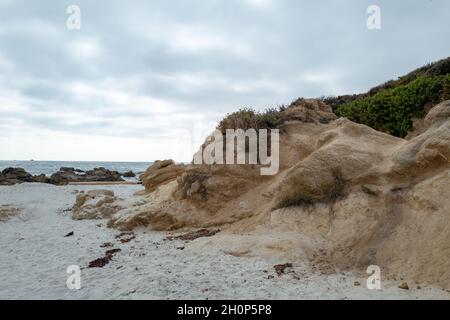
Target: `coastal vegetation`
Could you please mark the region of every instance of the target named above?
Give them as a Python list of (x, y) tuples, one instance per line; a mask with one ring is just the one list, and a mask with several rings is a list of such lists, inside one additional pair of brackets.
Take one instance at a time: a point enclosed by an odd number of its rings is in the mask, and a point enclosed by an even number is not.
[[(371, 89), (367, 93), (337, 96), (322, 97), (321, 100), (332, 108), (333, 112), (339, 117), (345, 117), (357, 123), (368, 125), (376, 130), (388, 133), (395, 136), (404, 138), (413, 127), (414, 119), (423, 118), (428, 110), (433, 106), (443, 101), (450, 99), (450, 57), (433, 63), (428, 64), (394, 80), (388, 81)], [(286, 120), (286, 111), (297, 105), (299, 101), (305, 101), (301, 98), (294, 101), (287, 106), (283, 105), (276, 107), (268, 108), (263, 111), (257, 111), (251, 107), (244, 107), (235, 112), (227, 114), (219, 123), (218, 128), (224, 135), (226, 129), (283, 129)]]

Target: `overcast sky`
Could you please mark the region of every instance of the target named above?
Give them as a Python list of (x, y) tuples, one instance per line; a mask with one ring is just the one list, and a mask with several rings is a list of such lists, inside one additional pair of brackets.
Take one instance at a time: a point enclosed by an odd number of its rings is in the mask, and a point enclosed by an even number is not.
[[(251, 106), (259, 110), (279, 104), (287, 104), (296, 98), (361, 92), (422, 65), (450, 55), (450, 0), (398, 0), (394, 1), (344, 0), (315, 1), (297, 0), (200, 0), (121, 1), (0, 0), (0, 159), (148, 161), (158, 159), (173, 158), (178, 161), (189, 161), (193, 151), (224, 115), (242, 106)], [(381, 30), (369, 30), (366, 25), (367, 7), (376, 3), (381, 9)], [(68, 5), (78, 5), (81, 10), (81, 30), (69, 30), (66, 26)]]

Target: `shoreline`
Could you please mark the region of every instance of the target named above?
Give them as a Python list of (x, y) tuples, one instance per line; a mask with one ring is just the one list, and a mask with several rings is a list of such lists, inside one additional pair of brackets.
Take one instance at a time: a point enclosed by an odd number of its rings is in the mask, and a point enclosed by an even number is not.
[(103, 186), (116, 185), (142, 185), (142, 184), (136, 181), (137, 182), (129, 181), (114, 181), (108, 182), (110, 181), (106, 182), (69, 182), (67, 185), (89, 186), (98, 186), (105, 185)]
[(120, 172), (116, 170), (111, 170), (101, 166), (102, 167), (94, 167), (93, 169), (83, 170), (73, 167), (59, 167), (58, 171), (49, 174), (43, 173), (33, 175), (27, 171), (22, 167), (7, 167), (0, 171), (0, 185), (13, 185), (23, 183), (43, 183), (55, 185), (82, 184), (90, 185), (127, 184), (139, 184), (139, 171), (137, 174), (131, 170)]

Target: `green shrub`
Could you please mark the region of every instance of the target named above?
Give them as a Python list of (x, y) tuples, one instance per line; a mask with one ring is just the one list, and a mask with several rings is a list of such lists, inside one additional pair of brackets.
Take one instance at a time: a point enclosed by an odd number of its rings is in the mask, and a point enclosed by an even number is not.
[(227, 116), (219, 122), (218, 128), (224, 135), (226, 129), (241, 129), (246, 130), (252, 128), (256, 129), (257, 125), (257, 114), (254, 109), (245, 107), (240, 109), (237, 111), (227, 115)]
[(336, 112), (338, 116), (346, 117), (353, 121), (367, 125), (377, 130), (383, 131), (399, 137), (405, 137), (412, 126), (413, 118), (420, 118), (424, 116), (424, 106), (428, 103), (437, 103), (443, 100), (448, 93), (450, 82), (450, 75), (441, 76), (421, 77), (407, 84), (398, 86), (396, 88), (383, 90), (372, 96), (358, 99), (338, 106)]
[(284, 124), (284, 118), (281, 111), (280, 110), (273, 108), (268, 108), (270, 109), (266, 109), (264, 112), (256, 114), (256, 117), (258, 129), (282, 129), (282, 128)]
[(443, 89), (440, 100), (443, 101), (450, 100), (450, 82), (448, 81), (447, 81)]
[[(383, 91), (396, 88), (400, 86), (406, 85), (420, 78), (427, 77), (443, 76), (450, 74), (450, 57), (428, 64), (412, 71), (405, 75), (401, 76), (395, 80), (391, 80), (372, 88), (366, 93), (336, 96), (322, 97), (322, 101), (331, 106), (334, 112), (342, 105), (348, 103), (364, 98), (373, 96)], [(445, 96), (449, 99), (450, 93)], [(450, 92), (449, 88), (446, 92)], [(443, 97), (442, 100), (446, 100)]]
[(245, 130), (249, 129), (253, 129), (257, 130), (262, 129), (282, 129), (284, 124), (284, 119), (282, 111), (285, 106), (281, 106), (278, 108), (269, 108), (262, 112), (257, 112), (251, 108), (242, 108), (237, 111), (227, 115), (226, 117), (219, 122), (218, 128), (224, 135), (226, 129), (241, 129)]
[(419, 78), (424, 77), (429, 77), (446, 75), (450, 73), (450, 56), (449, 58), (443, 59), (436, 62), (430, 63), (426, 65), (414, 70), (406, 75), (401, 76), (396, 80), (390, 80), (383, 84), (373, 88), (369, 90), (368, 95), (372, 96), (384, 90), (388, 89), (392, 89), (402, 85), (405, 85)]

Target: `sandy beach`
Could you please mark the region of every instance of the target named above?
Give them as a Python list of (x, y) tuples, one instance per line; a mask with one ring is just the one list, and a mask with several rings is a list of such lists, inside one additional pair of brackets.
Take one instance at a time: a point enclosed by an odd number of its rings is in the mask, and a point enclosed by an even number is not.
[[(346, 272), (328, 275), (312, 272), (305, 262), (295, 261), (292, 273), (278, 276), (273, 266), (288, 261), (252, 256), (238, 257), (230, 254), (228, 245), (233, 241), (244, 241), (249, 235), (238, 236), (220, 233), (213, 237), (222, 237), (223, 241), (210, 242), (212, 238), (200, 238), (193, 241), (167, 240), (169, 233), (138, 229), (134, 231), (135, 238), (123, 243), (116, 236), (120, 234), (118, 230), (106, 228), (106, 220), (73, 220), (68, 210), (73, 205), (77, 190), (112, 189), (118, 197), (126, 197), (141, 189), (140, 185), (76, 186), (58, 186), (25, 183), (13, 186), (0, 187), (0, 206), (18, 208), (21, 213), (0, 224), (0, 299), (450, 299), (450, 293), (433, 287), (412, 287), (408, 290), (398, 289), (399, 281), (382, 281), (382, 290), (370, 290), (365, 287), (366, 276)], [(69, 290), (66, 286), (68, 265), (79, 265), (81, 269), (81, 290)], [(108, 264), (101, 268), (87, 268), (89, 262), (103, 256), (107, 249), (120, 249)], [(100, 246), (110, 242), (112, 247), (105, 249)], [(355, 280), (362, 285), (355, 287)], [(72, 236), (64, 237), (72, 232)]]

